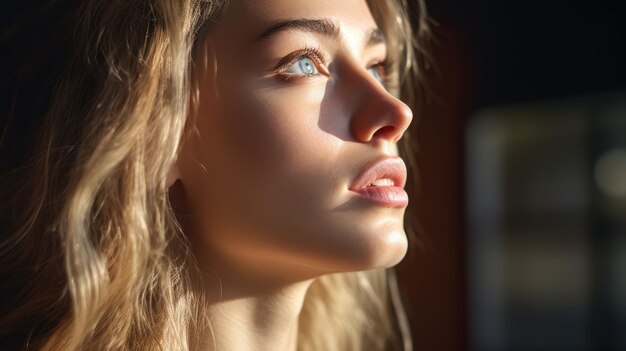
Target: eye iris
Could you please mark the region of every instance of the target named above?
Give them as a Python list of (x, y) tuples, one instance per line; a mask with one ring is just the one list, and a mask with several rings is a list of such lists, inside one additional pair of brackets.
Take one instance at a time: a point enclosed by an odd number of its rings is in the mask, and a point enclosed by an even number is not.
[(300, 59), (299, 64), (300, 69), (306, 74), (314, 74), (316, 69), (314, 64), (310, 58), (304, 58)]
[(374, 68), (370, 68), (369, 70), (375, 78), (377, 80), (380, 82), (382, 82), (383, 79), (382, 78), (379, 71)]

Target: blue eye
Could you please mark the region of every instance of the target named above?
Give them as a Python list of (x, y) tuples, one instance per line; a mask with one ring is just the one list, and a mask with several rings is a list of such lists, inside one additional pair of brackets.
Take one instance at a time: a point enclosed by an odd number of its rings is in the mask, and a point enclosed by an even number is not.
[(288, 67), (285, 72), (289, 74), (300, 75), (315, 75), (319, 73), (317, 68), (312, 58), (306, 56), (302, 56), (295, 62)]
[(376, 68), (377, 67), (372, 67), (367, 70), (374, 76), (374, 78), (377, 80), (381, 83), (383, 83), (383, 79), (380, 73)]

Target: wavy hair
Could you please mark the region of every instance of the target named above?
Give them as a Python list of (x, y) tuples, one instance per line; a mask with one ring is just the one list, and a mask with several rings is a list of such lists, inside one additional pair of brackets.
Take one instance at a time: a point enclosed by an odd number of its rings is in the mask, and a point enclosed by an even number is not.
[[(190, 98), (197, 89), (193, 77), (192, 50), (224, 9), (223, 0), (135, 0), (83, 1), (52, 0), (40, 8), (31, 9), (3, 34), (3, 66), (13, 69), (3, 84), (5, 127), (0, 140), (0, 292), (4, 298), (0, 310), (0, 343), (13, 349), (62, 350), (193, 350), (199, 347), (199, 333), (208, 323), (203, 312), (206, 301), (197, 285), (199, 269), (170, 205), (166, 181), (168, 168), (175, 161), (187, 117)], [(395, 347), (409, 351), (411, 344), (392, 269), (378, 269), (369, 271), (333, 274), (317, 278), (309, 289), (301, 312), (298, 342), (298, 350), (383, 350)], [(372, 1), (368, 1), (374, 16), (389, 38), (390, 53), (396, 56), (394, 74), (397, 94), (406, 100), (416, 94), (416, 48), (427, 28), (422, 25), (412, 32), (405, 1)], [(419, 6), (419, 22), (424, 21), (424, 10)]]

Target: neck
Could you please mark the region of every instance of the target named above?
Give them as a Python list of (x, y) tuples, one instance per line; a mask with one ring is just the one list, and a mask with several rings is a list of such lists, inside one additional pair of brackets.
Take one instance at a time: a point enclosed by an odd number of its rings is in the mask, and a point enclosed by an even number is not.
[[(212, 267), (220, 267), (219, 270), (213, 268), (211, 277), (206, 277), (207, 289), (207, 309), (209, 325), (202, 336), (204, 350), (235, 351), (296, 351), (297, 347), (298, 323), (305, 296), (314, 279), (285, 279), (284, 275), (278, 277), (251, 270), (252, 264), (242, 265), (238, 264), (234, 265), (231, 260), (220, 260), (219, 264), (213, 264)], [(266, 261), (262, 266), (272, 272), (276, 272), (281, 269)]]
[(258, 350), (295, 351), (297, 347), (298, 320), (308, 285), (304, 283), (290, 285), (272, 292), (242, 297), (225, 301), (213, 302), (208, 307), (208, 316), (210, 321), (210, 326), (204, 339), (209, 350), (218, 350), (223, 351), (236, 350), (249, 351)]
[[(207, 306), (205, 310), (210, 324), (199, 336), (202, 350), (235, 351), (295, 351), (297, 347), (298, 323), (305, 296), (314, 278), (328, 272), (321, 271), (312, 273), (311, 267), (306, 268), (287, 265), (283, 262), (245, 257), (234, 257), (222, 254), (221, 250), (210, 250), (201, 239), (201, 235), (191, 235), (194, 248), (206, 247), (197, 256), (200, 267), (211, 267), (204, 277)], [(175, 207), (179, 208), (180, 213), (189, 213), (182, 200), (184, 194), (179, 181), (170, 193), (170, 199)], [(179, 219), (186, 233), (201, 233), (183, 216)]]

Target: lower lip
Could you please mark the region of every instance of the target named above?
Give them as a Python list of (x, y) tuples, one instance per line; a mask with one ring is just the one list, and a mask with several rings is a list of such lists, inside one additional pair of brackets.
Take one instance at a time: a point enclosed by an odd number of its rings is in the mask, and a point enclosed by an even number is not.
[(373, 186), (359, 189), (350, 189), (353, 191), (363, 196), (379, 205), (386, 207), (406, 207), (408, 204), (408, 195), (404, 189), (400, 187), (390, 186)]

